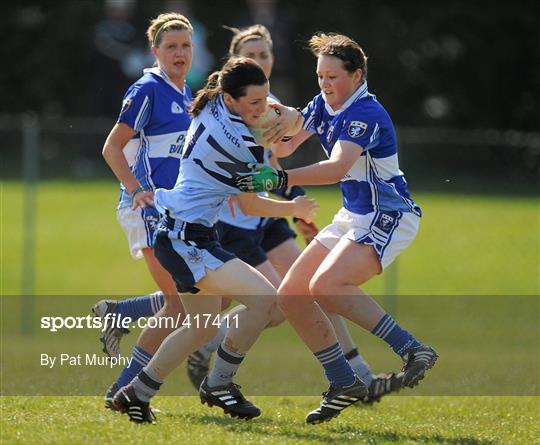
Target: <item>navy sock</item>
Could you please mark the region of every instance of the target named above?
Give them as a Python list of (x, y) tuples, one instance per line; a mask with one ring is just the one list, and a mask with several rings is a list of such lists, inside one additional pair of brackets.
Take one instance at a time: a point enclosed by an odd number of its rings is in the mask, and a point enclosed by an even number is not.
[(421, 345), (411, 333), (400, 327), (394, 319), (389, 314), (385, 314), (371, 332), (375, 335), (384, 340), (397, 354), (402, 355), (407, 349)]
[(332, 386), (341, 386), (339, 387), (349, 386), (353, 384), (355, 380), (355, 374), (345, 357), (339, 343), (335, 343), (335, 344), (321, 351), (314, 353), (315, 357), (319, 360), (323, 367), (328, 380)]
[(142, 317), (146, 317), (151, 316), (158, 312), (164, 305), (164, 296), (162, 292), (155, 292), (155, 293), (139, 297), (118, 301), (117, 305), (112, 314), (120, 314), (122, 318), (129, 317), (133, 320), (137, 320)]
[(117, 384), (119, 388), (123, 387), (132, 381), (134, 377), (138, 375), (145, 365), (146, 366), (151, 359), (153, 355), (146, 352), (138, 346), (136, 345), (133, 349), (131, 357), (131, 363), (123, 369), (119, 377), (118, 376)]

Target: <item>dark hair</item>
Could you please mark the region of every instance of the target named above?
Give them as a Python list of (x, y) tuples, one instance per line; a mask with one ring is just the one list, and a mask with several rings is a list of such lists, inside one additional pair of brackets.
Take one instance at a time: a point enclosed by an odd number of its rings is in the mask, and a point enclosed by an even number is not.
[(254, 60), (244, 57), (231, 57), (224, 65), (221, 70), (213, 73), (209, 76), (206, 84), (197, 94), (194, 100), (191, 109), (192, 116), (197, 116), (208, 102), (214, 99), (220, 94), (225, 92), (231, 95), (234, 99), (238, 99), (246, 94), (246, 88), (251, 85), (265, 85), (268, 81), (261, 67)]
[(243, 44), (249, 41), (254, 41), (261, 40), (267, 43), (272, 51), (273, 45), (271, 35), (267, 28), (263, 25), (257, 24), (246, 28), (240, 29), (232, 27), (224, 26), (223, 27), (233, 32), (234, 35), (231, 41), (229, 49), (229, 56), (238, 55)]
[(363, 50), (357, 42), (347, 36), (333, 33), (328, 34), (322, 33), (318, 33), (311, 37), (308, 44), (311, 51), (316, 57), (323, 55), (330, 55), (341, 59), (343, 62), (344, 69), (351, 73), (355, 72), (357, 69), (361, 69), (363, 74), (363, 79), (367, 79), (367, 57)]

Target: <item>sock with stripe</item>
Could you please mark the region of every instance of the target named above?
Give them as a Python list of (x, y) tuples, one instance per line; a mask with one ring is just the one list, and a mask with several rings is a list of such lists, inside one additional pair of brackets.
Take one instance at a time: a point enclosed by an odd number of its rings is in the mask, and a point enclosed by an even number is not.
[(154, 293), (139, 297), (119, 301), (112, 314), (120, 314), (122, 318), (129, 317), (133, 320), (137, 320), (142, 317), (146, 317), (151, 316), (158, 312), (164, 305), (164, 296), (162, 292), (159, 291)]
[(315, 357), (319, 360), (323, 367), (326, 377), (332, 386), (337, 386), (344, 387), (352, 385), (355, 381), (355, 374), (349, 363), (346, 359), (339, 343), (335, 343), (335, 344), (321, 351), (314, 353)]
[(222, 344), (218, 348), (215, 363), (207, 379), (208, 386), (212, 387), (226, 385), (232, 382), (232, 380), (245, 356), (236, 353), (229, 350)]
[(163, 383), (163, 381), (154, 376), (150, 370), (145, 368), (139, 372), (139, 374), (132, 380), (132, 385), (135, 391), (136, 396), (143, 402), (149, 402), (151, 397), (152, 397), (158, 392), (160, 388)]
[(375, 335), (384, 340), (395, 352), (401, 356), (407, 349), (421, 345), (411, 333), (400, 327), (397, 323), (389, 314), (385, 314), (373, 329), (371, 332)]
[(118, 388), (120, 388), (126, 385), (132, 381), (134, 377), (138, 375), (142, 369), (146, 366), (152, 357), (152, 354), (147, 353), (143, 349), (136, 345), (133, 349), (131, 357), (132, 360), (128, 366), (124, 367), (117, 381)]
[(352, 350), (345, 354), (345, 357), (356, 374), (363, 382), (367, 386), (369, 386), (372, 380), (372, 374), (368, 364), (360, 354), (357, 348), (352, 349)]

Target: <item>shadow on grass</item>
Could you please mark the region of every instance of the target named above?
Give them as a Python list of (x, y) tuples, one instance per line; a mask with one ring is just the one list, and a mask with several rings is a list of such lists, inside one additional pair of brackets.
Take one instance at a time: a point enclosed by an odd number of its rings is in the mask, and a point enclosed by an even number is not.
[(469, 437), (458, 437), (450, 438), (435, 434), (431, 435), (427, 434), (402, 434), (391, 432), (380, 432), (348, 426), (336, 426), (329, 431), (340, 436), (336, 438), (328, 437), (329, 429), (323, 427), (304, 425), (302, 431), (290, 431), (291, 426), (298, 428), (303, 427), (293, 425), (289, 422), (272, 419), (259, 418), (252, 421), (243, 421), (226, 417), (217, 412), (214, 414), (197, 414), (193, 413), (173, 414), (165, 415), (171, 419), (180, 419), (184, 422), (193, 422), (198, 424), (213, 425), (223, 428), (229, 432), (257, 434), (263, 436), (292, 440), (314, 440), (326, 443), (358, 443), (361, 439), (379, 442), (379, 441), (400, 443), (404, 441), (412, 441), (416, 443), (436, 443), (446, 445), (490, 445), (494, 443), (489, 440), (480, 440)]

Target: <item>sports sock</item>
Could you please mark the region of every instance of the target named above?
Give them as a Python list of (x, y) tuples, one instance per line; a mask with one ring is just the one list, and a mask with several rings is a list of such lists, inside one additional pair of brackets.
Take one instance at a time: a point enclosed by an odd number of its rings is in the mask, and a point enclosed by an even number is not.
[(149, 402), (151, 397), (153, 397), (159, 390), (164, 381), (158, 379), (152, 374), (150, 370), (145, 368), (132, 380), (132, 385), (135, 391), (136, 396), (143, 402)]
[(373, 329), (371, 332), (389, 344), (394, 351), (401, 356), (409, 348), (419, 346), (421, 345), (411, 333), (400, 327), (397, 323), (389, 314), (385, 314)]
[(117, 383), (118, 387), (120, 388), (126, 385), (131, 382), (134, 377), (138, 375), (141, 370), (146, 366), (152, 357), (152, 354), (147, 353), (143, 349), (136, 345), (133, 349), (131, 357), (131, 361), (129, 365), (124, 367), (118, 378)]
[(228, 350), (223, 344), (218, 347), (216, 359), (213, 367), (210, 373), (209, 373), (207, 382), (210, 387), (226, 385), (231, 382), (245, 356)]
[(217, 350), (224, 339), (228, 329), (228, 324), (223, 320), (215, 337), (197, 351), (202, 354), (204, 358), (208, 358), (211, 354)]
[(314, 353), (315, 357), (319, 360), (323, 367), (326, 376), (331, 385), (343, 387), (352, 385), (355, 381), (355, 374), (349, 363), (346, 359), (339, 343), (335, 343), (335, 344), (321, 351)]
[(122, 318), (129, 317), (133, 320), (137, 320), (142, 317), (146, 317), (151, 316), (158, 312), (164, 305), (164, 296), (162, 292), (159, 291), (154, 293), (143, 296), (118, 301), (117, 305), (112, 314), (120, 314)]
[(372, 380), (372, 374), (368, 364), (360, 354), (357, 348), (355, 348), (345, 354), (345, 357), (349, 363), (353, 370), (363, 382), (367, 386), (369, 386)]

